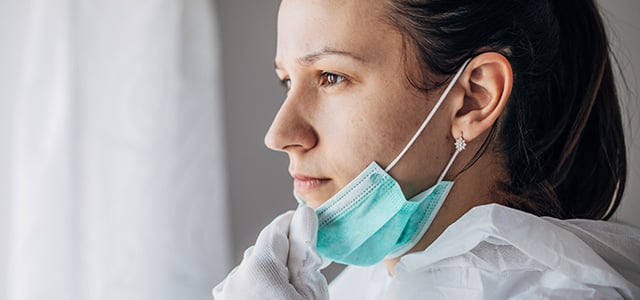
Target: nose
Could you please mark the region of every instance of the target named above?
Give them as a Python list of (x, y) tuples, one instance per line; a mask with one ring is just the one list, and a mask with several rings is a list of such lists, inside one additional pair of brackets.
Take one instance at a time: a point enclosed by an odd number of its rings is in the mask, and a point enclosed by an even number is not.
[(306, 151), (313, 148), (317, 144), (318, 138), (316, 133), (307, 116), (312, 115), (312, 108), (307, 101), (303, 101), (303, 97), (296, 97), (292, 89), (276, 115), (265, 137), (265, 145), (272, 150), (288, 152), (291, 151)]

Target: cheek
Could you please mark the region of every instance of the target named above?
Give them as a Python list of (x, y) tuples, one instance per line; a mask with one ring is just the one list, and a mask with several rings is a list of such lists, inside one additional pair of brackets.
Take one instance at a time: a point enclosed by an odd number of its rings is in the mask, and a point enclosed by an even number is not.
[(363, 105), (355, 105), (351, 99), (339, 101), (332, 99), (325, 104), (317, 116), (315, 127), (318, 137), (318, 143), (316, 147), (318, 158), (317, 162), (325, 165), (321, 167), (329, 172), (327, 176), (331, 177), (337, 189), (344, 187), (376, 158), (377, 154), (375, 148), (376, 133), (367, 120), (367, 116), (362, 112), (367, 111), (367, 107)]
[(389, 164), (400, 152), (415, 132), (426, 114), (423, 100), (401, 93), (384, 93), (384, 91), (377, 91), (367, 96), (360, 96), (361, 101), (347, 100), (340, 101), (342, 105), (332, 105), (328, 104), (324, 106), (322, 124), (321, 128), (325, 128), (319, 134), (326, 155), (333, 164), (341, 183), (346, 185), (350, 180), (356, 176), (374, 160), (384, 167)]
[(375, 148), (381, 146), (376, 142), (376, 136), (370, 132), (371, 128), (360, 122), (347, 119), (340, 121), (334, 121), (329, 132), (327, 132), (325, 141), (327, 150), (325, 155), (334, 170), (335, 182), (340, 188), (347, 184), (354, 178), (373, 161), (379, 156), (379, 150)]

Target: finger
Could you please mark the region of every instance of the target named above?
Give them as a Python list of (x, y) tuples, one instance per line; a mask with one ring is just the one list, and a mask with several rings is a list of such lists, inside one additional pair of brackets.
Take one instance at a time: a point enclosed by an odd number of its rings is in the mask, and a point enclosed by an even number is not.
[(289, 232), (289, 236), (290, 244), (288, 264), (292, 275), (304, 268), (310, 269), (317, 268), (316, 264), (318, 259), (315, 249), (318, 226), (318, 220), (314, 210), (306, 206), (300, 206), (294, 213)]
[(295, 240), (302, 241), (312, 247), (315, 248), (317, 238), (318, 226), (318, 219), (316, 214), (314, 210), (307, 206), (299, 206), (295, 212), (292, 219), (291, 224), (289, 235), (289, 240)]
[(290, 250), (288, 262), (289, 274), (291, 282), (299, 293), (307, 299), (323, 299), (322, 295), (326, 295), (327, 291), (327, 285), (326, 280), (319, 270), (322, 264), (322, 260), (315, 249), (318, 227), (318, 220), (314, 210), (305, 206), (301, 206), (296, 211), (293, 217), (289, 234), (290, 244)]
[(287, 265), (287, 259), (289, 255), (289, 230), (294, 211), (289, 211), (277, 217), (268, 225), (262, 230), (257, 239), (255, 245), (245, 252), (245, 260), (241, 263), (242, 275), (249, 279), (246, 281), (251, 283), (256, 291), (262, 291), (263, 295), (254, 295), (253, 299), (293, 299), (291, 295), (297, 294), (294, 288), (289, 281), (289, 275)]
[[(317, 243), (318, 227), (319, 227), (317, 215), (314, 210), (306, 206), (299, 206), (293, 217), (289, 235), (290, 244), (290, 252), (289, 263), (293, 260), (299, 260), (305, 258), (300, 256), (304, 251), (305, 248), (310, 248), (312, 253), (317, 254), (316, 247)], [(320, 256), (314, 257), (320, 259), (319, 266), (308, 264), (304, 266), (308, 267), (322, 269), (328, 267), (331, 263), (331, 261)]]
[(259, 256), (274, 259), (279, 263), (285, 266), (287, 262), (287, 258), (289, 254), (289, 237), (288, 239), (290, 223), (294, 213), (292, 210), (277, 217), (268, 225), (262, 230), (257, 239), (256, 243), (253, 247), (251, 256), (254, 257)]

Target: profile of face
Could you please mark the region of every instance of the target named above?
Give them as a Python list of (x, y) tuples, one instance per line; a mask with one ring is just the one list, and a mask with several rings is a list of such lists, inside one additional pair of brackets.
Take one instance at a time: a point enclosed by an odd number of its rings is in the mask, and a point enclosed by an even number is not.
[[(412, 87), (408, 81), (402, 35), (385, 20), (385, 1), (293, 0), (282, 0), (278, 17), (277, 48), (275, 62), (277, 74), (287, 89), (286, 97), (265, 138), (266, 145), (273, 150), (286, 152), (290, 158), (289, 171), (294, 180), (294, 190), (313, 208), (317, 208), (345, 186), (374, 160), (384, 168), (400, 153), (433, 107), (442, 89), (425, 94)], [(390, 173), (400, 184), (406, 197), (410, 197), (433, 185), (454, 150), (451, 132), (451, 118), (442, 112), (450, 111), (446, 100), (423, 133)]]

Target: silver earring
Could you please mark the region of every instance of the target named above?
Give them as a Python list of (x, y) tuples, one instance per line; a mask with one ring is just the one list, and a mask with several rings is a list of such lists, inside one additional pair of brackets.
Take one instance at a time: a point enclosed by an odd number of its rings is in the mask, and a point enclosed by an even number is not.
[(460, 137), (456, 138), (454, 145), (455, 145), (456, 151), (457, 152), (461, 152), (466, 149), (466, 147), (467, 145), (465, 140), (464, 140), (462, 132), (461, 131)]

